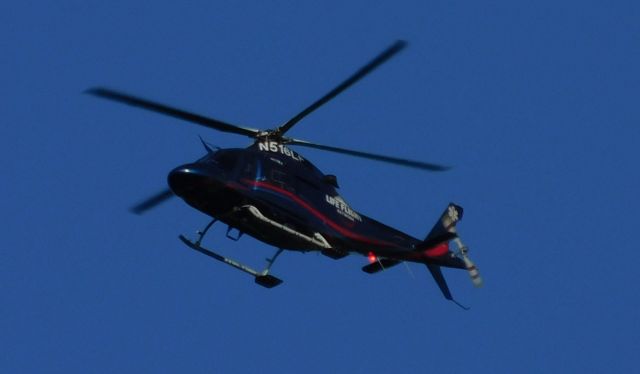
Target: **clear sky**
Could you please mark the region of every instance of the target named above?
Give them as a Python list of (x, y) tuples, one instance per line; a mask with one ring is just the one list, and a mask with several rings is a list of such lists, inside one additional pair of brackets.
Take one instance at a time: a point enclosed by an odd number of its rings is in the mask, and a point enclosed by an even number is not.
[[(636, 1), (393, 1), (322, 1), (146, 2), (124, 1), (7, 1), (0, 4), (0, 140), (2, 239), (0, 254), (0, 372), (199, 372), (206, 373), (295, 372), (330, 373), (449, 372), (453, 373), (636, 372), (640, 341), (637, 224), (639, 172), (640, 4)], [(464, 271), (445, 271), (454, 296), (473, 309), (467, 312), (444, 300), (424, 266), (400, 266), (374, 277), (359, 270), (367, 259), (353, 255), (338, 262), (317, 254), (285, 253), (272, 270), (286, 282), (271, 291), (255, 285), (251, 278), (187, 249), (176, 237), (182, 233), (191, 235), (208, 221), (177, 198), (141, 217), (128, 213), (129, 206), (165, 187), (167, 171), (204, 154), (197, 135), (222, 147), (247, 146), (248, 140), (81, 94), (89, 86), (104, 85), (250, 127), (276, 127), (333, 87), (396, 39), (407, 39), (409, 47), (357, 85), (301, 122), (289, 135), (311, 141), (451, 165), (448, 173), (428, 173), (304, 149), (297, 150), (322, 170), (338, 176), (343, 197), (357, 210), (415, 236), (424, 236), (450, 200), (466, 207), (459, 229), (485, 279), (484, 289), (474, 289)], [(226, 239), (221, 225), (208, 236), (208, 245), (257, 267), (273, 252), (270, 247), (245, 236), (237, 244)]]

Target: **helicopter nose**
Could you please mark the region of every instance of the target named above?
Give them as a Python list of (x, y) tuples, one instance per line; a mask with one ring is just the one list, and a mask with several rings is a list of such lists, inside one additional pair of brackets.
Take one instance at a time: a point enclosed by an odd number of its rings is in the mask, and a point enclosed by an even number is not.
[(192, 163), (179, 166), (171, 171), (168, 176), (168, 183), (170, 188), (177, 196), (184, 197), (188, 196), (194, 193), (194, 191), (202, 191), (206, 187), (217, 187), (217, 174), (215, 168), (199, 163)]

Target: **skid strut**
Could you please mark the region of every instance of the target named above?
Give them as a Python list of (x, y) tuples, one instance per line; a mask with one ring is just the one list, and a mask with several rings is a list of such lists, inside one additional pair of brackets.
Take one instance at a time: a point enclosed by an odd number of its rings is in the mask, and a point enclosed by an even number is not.
[(201, 241), (208, 230), (216, 221), (215, 219), (207, 225), (203, 231), (198, 231), (198, 239), (194, 242), (182, 235), (178, 238), (190, 248), (221, 262), (231, 266), (254, 277), (256, 283), (267, 288), (272, 288), (282, 283), (282, 280), (274, 276), (269, 274), (270, 269), (277, 258), (283, 251), (283, 249), (279, 249), (272, 257), (267, 259), (267, 267), (261, 272), (239, 262), (221, 255), (206, 248), (201, 245)]

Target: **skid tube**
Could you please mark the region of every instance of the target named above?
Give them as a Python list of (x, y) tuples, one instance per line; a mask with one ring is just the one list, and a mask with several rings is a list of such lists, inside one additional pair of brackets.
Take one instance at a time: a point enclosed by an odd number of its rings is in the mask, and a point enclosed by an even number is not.
[(267, 260), (268, 264), (267, 268), (261, 272), (258, 271), (234, 260), (223, 256), (208, 249), (201, 246), (199, 239), (197, 242), (193, 242), (181, 234), (178, 238), (190, 248), (221, 262), (231, 266), (254, 277), (255, 283), (267, 288), (272, 288), (282, 283), (282, 280), (268, 273), (272, 265), (283, 250), (279, 249), (273, 257)]

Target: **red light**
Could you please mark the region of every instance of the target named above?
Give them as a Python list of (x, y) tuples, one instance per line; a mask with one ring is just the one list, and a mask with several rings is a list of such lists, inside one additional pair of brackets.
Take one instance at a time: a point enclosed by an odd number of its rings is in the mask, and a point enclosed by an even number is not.
[(369, 252), (368, 255), (368, 259), (370, 263), (374, 263), (374, 262), (378, 261), (377, 257), (373, 252)]

